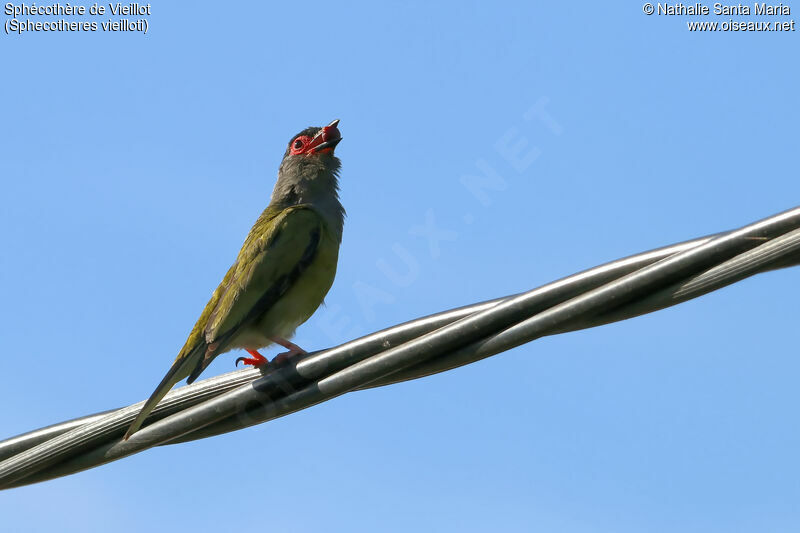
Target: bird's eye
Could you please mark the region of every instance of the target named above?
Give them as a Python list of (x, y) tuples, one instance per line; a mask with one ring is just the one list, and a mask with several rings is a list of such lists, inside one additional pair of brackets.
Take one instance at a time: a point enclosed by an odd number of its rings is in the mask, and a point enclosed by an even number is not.
[(308, 136), (298, 136), (291, 144), (291, 153), (294, 155), (302, 154), (307, 146), (310, 139)]

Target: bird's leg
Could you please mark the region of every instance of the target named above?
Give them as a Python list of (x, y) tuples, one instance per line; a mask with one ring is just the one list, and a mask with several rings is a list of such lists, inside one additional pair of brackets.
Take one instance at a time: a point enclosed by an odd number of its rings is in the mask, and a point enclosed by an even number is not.
[(238, 366), (239, 362), (241, 362), (246, 365), (250, 365), (256, 367), (260, 367), (268, 363), (268, 359), (263, 356), (256, 350), (245, 349), (253, 357), (251, 358), (240, 357), (236, 359), (235, 365)]
[(290, 351), (279, 354), (273, 359), (273, 363), (278, 363), (283, 361), (293, 356), (300, 354), (306, 354), (307, 352), (295, 344), (285, 339), (278, 337), (270, 337), (270, 340), (280, 345)]

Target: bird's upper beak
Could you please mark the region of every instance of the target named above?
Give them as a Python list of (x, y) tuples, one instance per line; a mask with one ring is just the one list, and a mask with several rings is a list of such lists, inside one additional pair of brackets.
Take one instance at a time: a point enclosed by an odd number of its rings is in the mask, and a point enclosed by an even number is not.
[(322, 128), (312, 139), (307, 151), (310, 154), (330, 151), (332, 152), (335, 147), (342, 139), (341, 135), (337, 127), (340, 119), (337, 119), (332, 121), (329, 125)]

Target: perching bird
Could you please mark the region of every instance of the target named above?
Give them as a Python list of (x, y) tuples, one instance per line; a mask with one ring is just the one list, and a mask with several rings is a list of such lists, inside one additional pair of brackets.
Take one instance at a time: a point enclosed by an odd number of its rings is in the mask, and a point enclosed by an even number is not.
[(238, 348), (244, 348), (252, 357), (236, 360), (259, 367), (268, 361), (256, 350), (276, 342), (290, 351), (278, 355), (281, 359), (304, 351), (286, 339), (316, 311), (334, 281), (345, 212), (338, 198), (338, 175), (341, 161), (332, 153), (342, 138), (337, 127), (339, 120), (335, 120), (327, 126), (307, 128), (292, 138), (284, 154), (270, 202), (250, 231), (236, 259), (203, 311), (172, 366), (128, 429), (125, 439), (137, 431), (155, 406), (177, 382), (188, 376), (187, 383), (192, 383), (217, 355)]

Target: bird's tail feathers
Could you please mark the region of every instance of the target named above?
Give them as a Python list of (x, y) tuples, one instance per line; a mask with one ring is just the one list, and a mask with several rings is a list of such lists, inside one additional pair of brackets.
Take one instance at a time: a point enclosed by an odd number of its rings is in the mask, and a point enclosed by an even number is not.
[(191, 385), (207, 367), (209, 365), (216, 355), (216, 353), (210, 350), (204, 352), (203, 356), (197, 360), (194, 366), (190, 372), (186, 382)]
[(206, 350), (205, 342), (202, 345), (195, 348), (185, 356), (177, 359), (141, 409), (124, 436), (125, 441), (139, 429), (153, 410), (174, 385), (191, 374), (195, 367), (201, 362)]

